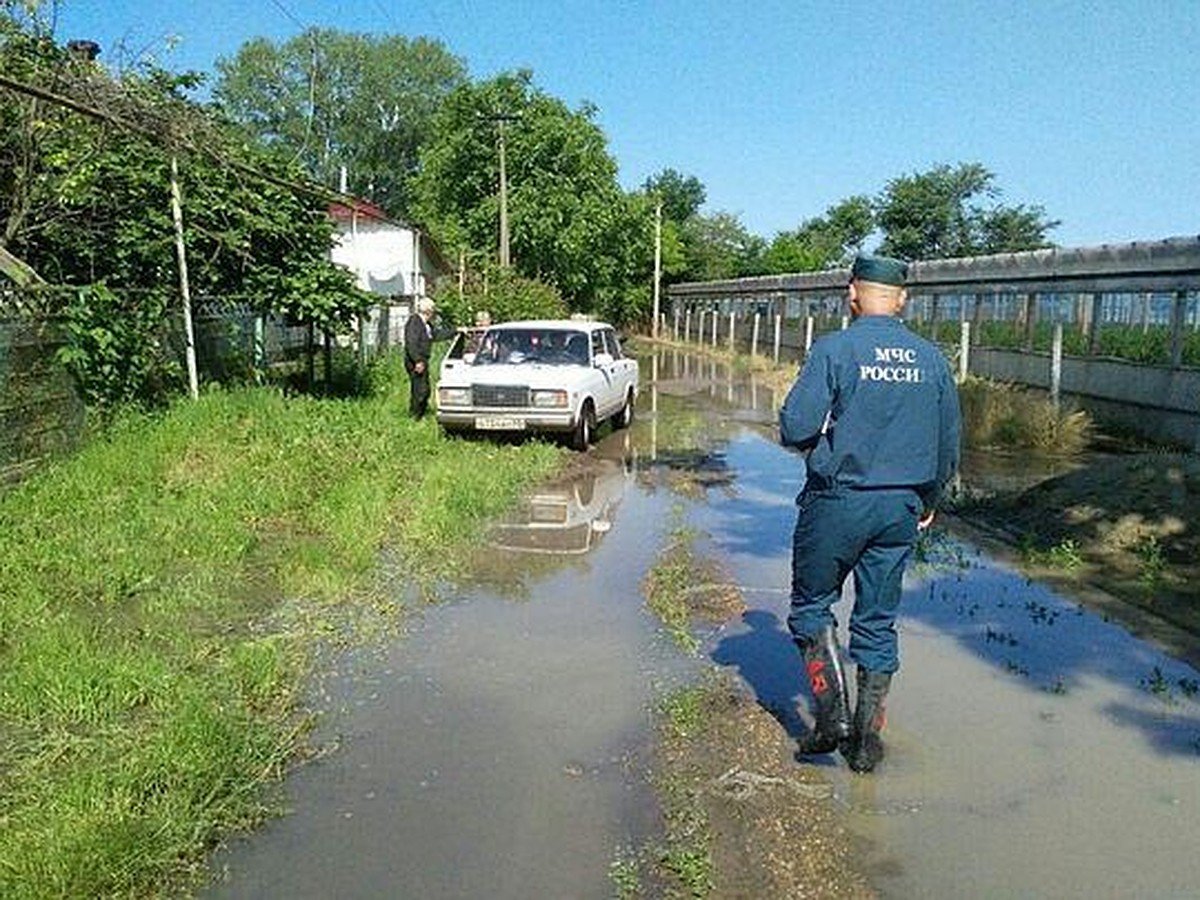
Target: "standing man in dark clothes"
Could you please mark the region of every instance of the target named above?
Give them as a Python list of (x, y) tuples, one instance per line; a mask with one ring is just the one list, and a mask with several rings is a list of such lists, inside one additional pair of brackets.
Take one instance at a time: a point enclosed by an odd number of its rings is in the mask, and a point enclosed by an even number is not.
[[(899, 316), (906, 299), (907, 263), (886, 257), (858, 256), (852, 268), (848, 293), (854, 321), (847, 329), (820, 337), (815, 343), (780, 412), (781, 442), (809, 453), (807, 479), (799, 498), (793, 548), (790, 630), (802, 654), (815, 705), (815, 726), (799, 743), (802, 756), (840, 750), (854, 772), (871, 772), (883, 757), (884, 701), (899, 663), (895, 626), (904, 572), (919, 531), (931, 524), (941, 491), (958, 466), (961, 423), (957, 390), (946, 359), (936, 345), (910, 332)], [(857, 702), (852, 716), (832, 608), (849, 573), (854, 575), (855, 601), (850, 620), (849, 655), (857, 665)]]
[(405, 325), (405, 367), (410, 379), (410, 415), (419, 420), (426, 414), (430, 395), (430, 381), (429, 370), (432, 345), (435, 335), (431, 322), (435, 306), (431, 299), (423, 297), (416, 301), (416, 312), (410, 315)]

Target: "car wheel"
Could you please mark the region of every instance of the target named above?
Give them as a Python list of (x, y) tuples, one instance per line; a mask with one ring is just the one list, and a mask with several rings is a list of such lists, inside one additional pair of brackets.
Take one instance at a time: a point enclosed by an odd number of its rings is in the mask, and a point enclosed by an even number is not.
[(629, 427), (633, 420), (634, 416), (634, 401), (632, 391), (626, 393), (624, 404), (620, 410), (612, 417), (612, 421), (614, 429), (623, 429)]
[(594, 412), (590, 401), (585, 401), (581, 409), (579, 418), (572, 436), (572, 446), (574, 450), (586, 451), (591, 442), (594, 425)]

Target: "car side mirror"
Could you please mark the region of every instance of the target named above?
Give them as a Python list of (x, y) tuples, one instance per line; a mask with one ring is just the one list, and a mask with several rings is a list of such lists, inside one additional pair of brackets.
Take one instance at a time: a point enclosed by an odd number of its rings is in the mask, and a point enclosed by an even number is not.
[(595, 354), (593, 361), (594, 366), (604, 366), (612, 364), (614, 360), (611, 354), (602, 352)]
[(474, 363), (476, 356), (476, 352), (465, 352), (462, 358), (464, 362), (469, 365)]

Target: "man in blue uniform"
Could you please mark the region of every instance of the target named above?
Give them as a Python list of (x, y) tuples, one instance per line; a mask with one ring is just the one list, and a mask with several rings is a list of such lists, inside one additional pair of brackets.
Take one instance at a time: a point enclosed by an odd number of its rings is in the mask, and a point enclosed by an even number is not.
[[(797, 500), (798, 516), (794, 534), (790, 630), (802, 654), (815, 705), (815, 726), (800, 742), (801, 755), (841, 752), (854, 772), (870, 772), (883, 757), (884, 701), (899, 663), (895, 625), (905, 568), (919, 531), (930, 524), (943, 486), (958, 467), (961, 423), (957, 389), (945, 358), (936, 345), (910, 332), (899, 316), (906, 298), (907, 263), (886, 257), (860, 255), (852, 266), (848, 297), (854, 319), (849, 328), (817, 339), (780, 412), (781, 443), (808, 452), (807, 481)], [(849, 655), (857, 665), (857, 700), (852, 717), (832, 608), (849, 573), (854, 575), (855, 601), (850, 620)]]

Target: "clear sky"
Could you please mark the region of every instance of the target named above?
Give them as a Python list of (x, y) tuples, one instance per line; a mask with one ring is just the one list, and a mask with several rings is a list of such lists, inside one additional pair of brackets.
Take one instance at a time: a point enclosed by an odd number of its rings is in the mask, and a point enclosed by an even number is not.
[(532, 69), (536, 86), (574, 108), (592, 102), (627, 189), (667, 167), (701, 179), (707, 190), (706, 212), (734, 212), (749, 230), (768, 239), (854, 194), (877, 195), (891, 179), (946, 163), (979, 162), (994, 173), (1004, 204), (1039, 204), (1062, 225), (1049, 236), (1065, 247), (1200, 234), (1200, 0), (1027, 0), (819, 3), (796, 0), (522, 0), (60, 0), (56, 36), (97, 40), (109, 65), (148, 53), (167, 69), (213, 72), (216, 58), (233, 55), (244, 41), (262, 35), (279, 43), (310, 25), (352, 32), (433, 37), (462, 59), (475, 80), (518, 68)]

